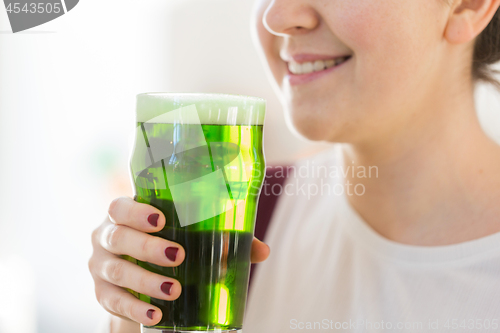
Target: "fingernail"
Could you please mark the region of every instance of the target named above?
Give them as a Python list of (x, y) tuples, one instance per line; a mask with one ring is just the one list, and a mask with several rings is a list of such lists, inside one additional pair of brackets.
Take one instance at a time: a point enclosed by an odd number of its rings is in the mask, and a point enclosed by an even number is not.
[(172, 261), (174, 261), (176, 260), (176, 256), (178, 251), (178, 248), (174, 247), (167, 247), (165, 250), (165, 254), (168, 259)]
[(155, 214), (157, 213), (153, 214), (150, 214), (148, 217), (148, 221), (152, 226), (157, 227), (157, 223), (159, 216), (159, 214)]
[(150, 309), (147, 311), (147, 316), (151, 319), (153, 319), (153, 315), (155, 311), (156, 310)]
[(170, 295), (170, 291), (173, 284), (174, 283), (168, 282), (164, 282), (163, 284), (162, 282), (161, 288), (162, 292), (163, 292), (168, 295)]

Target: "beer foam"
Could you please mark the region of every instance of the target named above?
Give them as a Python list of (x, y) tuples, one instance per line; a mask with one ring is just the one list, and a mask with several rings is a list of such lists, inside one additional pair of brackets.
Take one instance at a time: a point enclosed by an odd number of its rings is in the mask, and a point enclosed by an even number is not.
[[(145, 93), (137, 95), (136, 118), (137, 122), (174, 123), (196, 124), (194, 123), (221, 125), (263, 125), (264, 121), (266, 105), (265, 99), (249, 96), (229, 94), (203, 93)], [(193, 110), (196, 112), (193, 116)]]

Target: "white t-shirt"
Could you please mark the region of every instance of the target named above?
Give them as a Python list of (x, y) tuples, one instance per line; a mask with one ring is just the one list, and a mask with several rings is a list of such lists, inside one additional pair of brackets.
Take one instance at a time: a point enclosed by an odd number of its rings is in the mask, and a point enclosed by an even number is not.
[[(243, 330), (246, 333), (271, 333), (320, 331), (354, 332), (475, 332), (500, 332), (500, 233), (463, 243), (444, 246), (412, 246), (390, 241), (374, 231), (348, 203), (346, 188), (342, 192), (343, 176), (335, 176), (335, 170), (352, 171), (344, 168), (340, 143), (331, 148), (309, 159), (301, 160), (295, 164), (295, 174), (287, 179), (270, 224), (265, 241), (271, 248), (270, 258), (258, 265), (253, 278)], [(362, 194), (362, 188), (357, 188), (358, 194)]]

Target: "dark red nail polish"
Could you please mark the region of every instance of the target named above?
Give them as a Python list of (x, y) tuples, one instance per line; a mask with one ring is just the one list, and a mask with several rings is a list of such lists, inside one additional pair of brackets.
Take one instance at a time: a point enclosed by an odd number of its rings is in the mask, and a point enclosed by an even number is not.
[(159, 219), (159, 214), (150, 214), (148, 217), (148, 221), (152, 226), (157, 227), (158, 217)]
[(178, 248), (174, 247), (167, 247), (165, 250), (165, 254), (168, 259), (172, 261), (174, 261), (176, 260), (176, 256), (178, 251)]
[(168, 282), (164, 282), (163, 284), (162, 282), (161, 288), (162, 292), (163, 292), (168, 295), (170, 295), (170, 291), (173, 284), (174, 283)]
[(147, 316), (151, 319), (153, 319), (153, 315), (155, 311), (156, 310), (150, 309), (147, 311)]

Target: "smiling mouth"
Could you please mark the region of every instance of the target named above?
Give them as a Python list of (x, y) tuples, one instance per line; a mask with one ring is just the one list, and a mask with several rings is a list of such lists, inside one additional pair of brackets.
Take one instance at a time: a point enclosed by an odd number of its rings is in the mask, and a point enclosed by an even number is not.
[(287, 63), (289, 71), (295, 75), (303, 75), (321, 71), (326, 70), (332, 67), (337, 66), (348, 60), (351, 56), (340, 57), (340, 58), (324, 60), (317, 60), (313, 62), (306, 62), (300, 63), (293, 61)]

